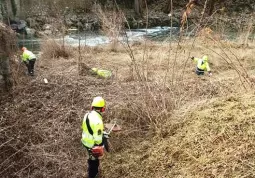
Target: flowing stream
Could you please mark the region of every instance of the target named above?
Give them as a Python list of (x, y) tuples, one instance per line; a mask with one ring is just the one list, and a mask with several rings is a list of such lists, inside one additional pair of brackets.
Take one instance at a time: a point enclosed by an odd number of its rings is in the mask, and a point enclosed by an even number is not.
[[(169, 36), (171, 29), (170, 27), (156, 27), (154, 28), (147, 29), (143, 29), (127, 30), (124, 35), (123, 33), (120, 38), (119, 36), (119, 41), (124, 42), (124, 43), (128, 41), (130, 42), (135, 41), (140, 41), (146, 38), (148, 38), (154, 40), (161, 40), (165, 39)], [(62, 38), (55, 38), (56, 41), (63, 42), (64, 40), (64, 43), (73, 46), (79, 46), (79, 44), (82, 46), (96, 46), (110, 43), (110, 39), (106, 36), (96, 33), (91, 33), (93, 32), (87, 33), (84, 32), (80, 34), (75, 33), (67, 35)], [(21, 46), (25, 46), (29, 49), (37, 53), (40, 51), (40, 46), (45, 40), (43, 39), (31, 37), (24, 37), (20, 39), (19, 40), (18, 44), (21, 48)], [(176, 26), (172, 28), (172, 33), (176, 35), (176, 33), (177, 35), (179, 30)]]

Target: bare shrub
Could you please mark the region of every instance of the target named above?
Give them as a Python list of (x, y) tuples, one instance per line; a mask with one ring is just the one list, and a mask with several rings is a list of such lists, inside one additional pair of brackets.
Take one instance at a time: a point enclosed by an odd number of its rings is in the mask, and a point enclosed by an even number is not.
[(240, 43), (245, 47), (247, 47), (249, 43), (249, 38), (252, 33), (253, 33), (254, 29), (253, 24), (254, 26), (254, 22), (253, 17), (251, 17), (248, 22), (244, 25), (244, 27), (239, 33), (239, 38), (238, 36), (239, 43)]
[(71, 56), (72, 56), (72, 51), (70, 46), (65, 46), (59, 42), (55, 41), (57, 40), (49, 39), (51, 40), (46, 40), (46, 41), (42, 43), (41, 48), (42, 53), (44, 58), (58, 58), (60, 57), (67, 58)]
[(111, 50), (116, 51), (116, 48), (118, 43), (119, 37), (120, 37), (124, 27), (124, 16), (123, 12), (119, 10), (103, 11), (100, 5), (95, 5), (95, 10), (94, 10), (101, 22), (101, 27), (103, 32), (110, 38), (111, 46)]

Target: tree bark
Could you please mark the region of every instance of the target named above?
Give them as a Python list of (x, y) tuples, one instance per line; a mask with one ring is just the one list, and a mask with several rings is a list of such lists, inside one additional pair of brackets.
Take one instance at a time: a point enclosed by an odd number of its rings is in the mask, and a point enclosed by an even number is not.
[(7, 91), (10, 90), (13, 84), (11, 80), (10, 72), (9, 63), (9, 58), (7, 56), (1, 55), (0, 56), (0, 75), (4, 76), (3, 77), (4, 82), (5, 84), (5, 88)]
[(135, 11), (137, 15), (141, 15), (142, 13), (142, 0), (134, 0), (134, 4), (135, 8), (134, 6), (135, 10)]
[(171, 7), (171, 0), (168, 0), (166, 6), (163, 11), (165, 12), (163, 13), (170, 13)]
[(208, 14), (210, 17), (213, 13), (215, 4), (217, 0), (210, 0), (209, 3), (209, 10)]

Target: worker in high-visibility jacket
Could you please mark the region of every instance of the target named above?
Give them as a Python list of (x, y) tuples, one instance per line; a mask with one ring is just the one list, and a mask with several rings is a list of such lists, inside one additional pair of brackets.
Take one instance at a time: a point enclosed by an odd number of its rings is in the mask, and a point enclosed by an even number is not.
[(209, 75), (212, 75), (209, 65), (208, 60), (208, 56), (203, 56), (203, 58), (202, 59), (193, 57), (190, 58), (196, 63), (196, 68), (195, 73), (198, 75), (204, 75), (204, 72), (207, 71), (208, 71)]
[(36, 59), (36, 58), (35, 54), (34, 54), (25, 47), (22, 47), (22, 52), (23, 52), (22, 56), (22, 60), (25, 64), (28, 70), (28, 75), (34, 76), (34, 67)]
[(92, 68), (91, 70), (92, 74), (94, 74), (98, 76), (98, 77), (105, 78), (111, 78), (112, 76), (112, 72), (108, 70), (100, 69), (96, 68)]
[(82, 124), (82, 131), (83, 129), (82, 137), (81, 141), (83, 145), (87, 150), (89, 155), (88, 162), (88, 176), (89, 178), (93, 178), (97, 176), (98, 172), (99, 162), (99, 158), (104, 155), (103, 154), (103, 131), (104, 127), (103, 123), (102, 114), (105, 110), (105, 100), (101, 97), (95, 97), (91, 105), (91, 111), (84, 116)]

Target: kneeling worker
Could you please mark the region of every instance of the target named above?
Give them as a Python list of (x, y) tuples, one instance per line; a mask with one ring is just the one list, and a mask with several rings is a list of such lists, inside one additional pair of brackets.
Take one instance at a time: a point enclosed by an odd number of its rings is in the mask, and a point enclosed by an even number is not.
[(212, 75), (209, 65), (208, 60), (208, 56), (203, 56), (203, 58), (202, 59), (193, 57), (190, 58), (196, 63), (197, 66), (196, 67), (195, 73), (198, 75), (204, 75), (204, 72), (207, 71), (208, 71), (209, 75)]
[(91, 73), (98, 76), (99, 77), (107, 79), (107, 78), (111, 78), (112, 76), (112, 72), (108, 70), (98, 69), (96, 68), (92, 68), (91, 71)]

